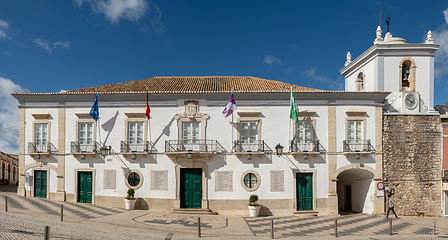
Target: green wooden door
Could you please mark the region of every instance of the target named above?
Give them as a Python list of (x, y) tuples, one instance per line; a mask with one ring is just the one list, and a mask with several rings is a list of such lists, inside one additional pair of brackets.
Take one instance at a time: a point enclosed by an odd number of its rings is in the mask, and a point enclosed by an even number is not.
[(313, 210), (313, 188), (312, 177), (312, 173), (297, 173), (296, 176), (296, 181), (297, 187), (296, 185), (297, 199), (297, 209), (298, 211), (305, 210)]
[(42, 198), (46, 198), (47, 196), (47, 171), (34, 171), (34, 196), (37, 197)]
[(91, 203), (92, 201), (92, 172), (78, 172), (78, 200), (76, 201), (83, 203)]
[(181, 208), (201, 208), (202, 194), (202, 169), (198, 168), (191, 169), (187, 168), (182, 168), (181, 171), (180, 192)]

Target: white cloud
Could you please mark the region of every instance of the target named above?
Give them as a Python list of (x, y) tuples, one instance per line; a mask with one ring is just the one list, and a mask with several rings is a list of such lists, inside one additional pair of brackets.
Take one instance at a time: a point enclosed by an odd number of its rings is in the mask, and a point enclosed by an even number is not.
[(325, 89), (336, 90), (343, 90), (344, 88), (344, 83), (340, 80), (340, 76), (338, 80), (332, 80), (328, 78), (323, 76), (317, 75), (317, 68), (315, 67), (313, 67), (308, 70), (304, 71), (301, 71), (302, 74), (315, 80), (322, 83), (327, 84), (328, 88)]
[(36, 44), (41, 47), (45, 50), (50, 54), (51, 54), (53, 50), (57, 47), (61, 47), (66, 49), (70, 48), (70, 43), (68, 42), (63, 42), (59, 41), (55, 42), (52, 44), (48, 41), (50, 40), (37, 38), (36, 37), (35, 42)]
[(9, 23), (5, 21), (0, 19), (0, 39), (10, 39), (10, 38), (7, 33), (9, 27)]
[(18, 111), (18, 101), (10, 94), (17, 92), (28, 92), (28, 90), (23, 88), (19, 85), (15, 83), (8, 79), (0, 77), (0, 142), (0, 151), (14, 153), (18, 153), (18, 118), (19, 120)]
[(112, 23), (116, 23), (123, 19), (128, 20), (132, 22), (137, 22), (143, 15), (144, 17), (148, 5), (145, 0), (74, 0), (80, 8), (83, 3), (88, 3), (93, 11), (104, 14), (107, 19)]
[(445, 23), (436, 30), (433, 33), (433, 38), (435, 42), (435, 44), (439, 44), (440, 46), (438, 50), (435, 55), (435, 74), (437, 78), (441, 78), (443, 76), (448, 73), (448, 9), (447, 9), (443, 12), (445, 20)]
[(281, 60), (276, 57), (272, 55), (265, 55), (264, 60), (264, 62), (271, 66), (273, 66), (274, 62), (275, 63), (281, 64), (282, 62)]

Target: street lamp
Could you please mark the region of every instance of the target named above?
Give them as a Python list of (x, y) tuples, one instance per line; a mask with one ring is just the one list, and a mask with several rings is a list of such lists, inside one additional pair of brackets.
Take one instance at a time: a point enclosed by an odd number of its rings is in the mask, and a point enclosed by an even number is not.
[(105, 157), (110, 154), (111, 146), (104, 146), (99, 150), (101, 151), (101, 155), (104, 157)]
[(275, 147), (276, 149), (276, 153), (278, 156), (282, 155), (283, 151), (283, 149), (284, 147), (280, 145), (280, 143)]

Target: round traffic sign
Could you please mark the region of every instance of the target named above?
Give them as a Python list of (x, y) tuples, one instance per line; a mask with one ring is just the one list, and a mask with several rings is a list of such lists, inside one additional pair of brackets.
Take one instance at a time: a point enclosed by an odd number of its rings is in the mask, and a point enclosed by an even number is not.
[(378, 190), (383, 190), (384, 188), (384, 183), (383, 182), (379, 182), (377, 185)]

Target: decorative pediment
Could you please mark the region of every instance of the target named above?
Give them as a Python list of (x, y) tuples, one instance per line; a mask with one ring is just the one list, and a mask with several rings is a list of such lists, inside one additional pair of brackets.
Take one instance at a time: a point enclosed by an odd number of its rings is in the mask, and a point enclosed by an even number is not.
[(175, 115), (175, 119), (186, 118), (206, 118), (206, 120), (209, 116), (208, 114), (204, 114), (199, 111), (199, 101), (189, 100), (184, 102), (184, 112)]
[(48, 119), (50, 117), (50, 113), (48, 112), (35, 112), (31, 114), (35, 119)]
[(359, 109), (350, 109), (345, 111), (346, 115), (351, 116), (364, 116), (367, 112), (365, 110)]

